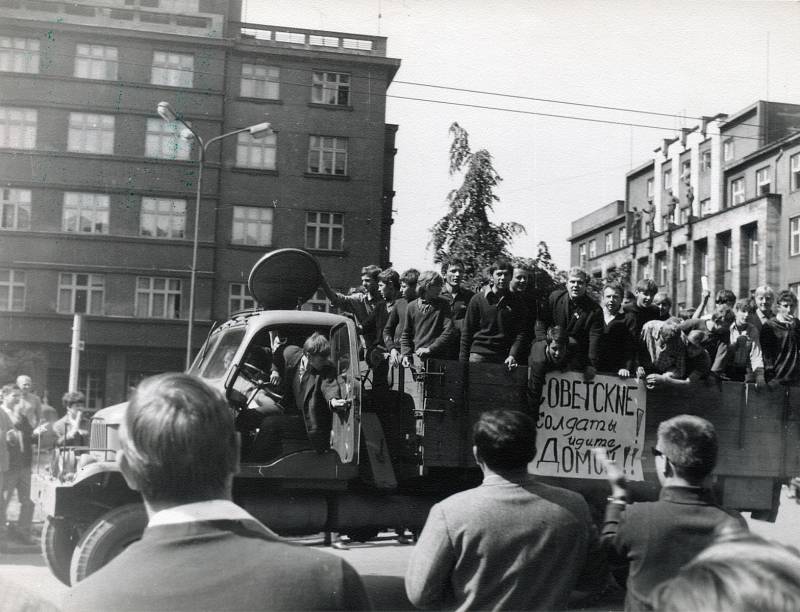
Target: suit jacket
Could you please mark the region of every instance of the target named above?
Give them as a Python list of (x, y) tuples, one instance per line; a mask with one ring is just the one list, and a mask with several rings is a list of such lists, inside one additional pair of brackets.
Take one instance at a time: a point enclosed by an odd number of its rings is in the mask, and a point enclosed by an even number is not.
[(359, 576), (347, 562), (331, 554), (287, 542), (271, 533), (256, 521), (214, 520), (147, 527), (141, 540), (132, 544), (108, 564), (70, 589), (64, 600), (64, 609), (83, 612), (113, 610), (117, 611), (274, 610), (306, 610), (323, 609), (356, 610), (369, 608), (369, 603)]
[(594, 592), (606, 584), (607, 576), (604, 556), (600, 552), (597, 532), (586, 502), (580, 494), (564, 489), (543, 484), (527, 474), (512, 481), (496, 474), (487, 474), (481, 486), (454, 495), (433, 506), (418, 542), (411, 554), (406, 576), (406, 591), (412, 603), (421, 608), (491, 609), (536, 610), (563, 609), (572, 590), (577, 587)]
[(536, 340), (546, 340), (546, 332), (549, 327), (555, 325), (561, 326), (571, 338), (577, 342), (575, 362), (571, 366), (580, 369), (589, 364), (598, 367), (600, 340), (604, 325), (602, 308), (587, 295), (582, 296), (572, 305), (567, 289), (557, 289), (550, 294), (547, 307), (543, 308), (536, 322)]
[[(308, 369), (300, 382), (295, 380), (299, 374), (298, 369), (303, 356), (303, 350), (296, 346), (288, 346), (284, 353), (286, 361), (286, 391), (290, 398), (285, 403), (289, 412), (295, 409), (302, 414), (308, 436), (315, 449), (319, 452), (323, 452), (329, 448), (332, 419), (332, 410), (330, 406), (330, 400), (343, 397), (340, 390), (334, 366), (330, 364), (324, 367), (320, 373)], [(299, 383), (299, 394), (295, 393), (295, 383)]]
[(715, 528), (727, 522), (736, 522), (746, 531), (747, 524), (738, 512), (720, 507), (713, 503), (709, 492), (695, 487), (663, 487), (658, 501), (636, 503), (626, 506), (612, 503), (608, 505), (602, 536), (602, 543), (610, 559), (629, 563), (625, 610), (641, 610), (648, 609), (649, 598), (653, 589), (661, 582), (675, 576), (681, 567), (709, 545), (713, 539)]

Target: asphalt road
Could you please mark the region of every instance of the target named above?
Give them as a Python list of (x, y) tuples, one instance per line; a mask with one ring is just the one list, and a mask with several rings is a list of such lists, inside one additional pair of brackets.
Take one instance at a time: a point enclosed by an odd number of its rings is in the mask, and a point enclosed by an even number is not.
[[(348, 560), (362, 576), (375, 608), (381, 610), (394, 610), (413, 609), (405, 596), (403, 578), (412, 547), (398, 543), (388, 534), (384, 534), (378, 540), (365, 544), (352, 544), (349, 550), (326, 549)], [(51, 575), (35, 546), (31, 547), (12, 545), (9, 550), (0, 554), (0, 590), (4, 593), (20, 588), (56, 605), (67, 588)], [(773, 524), (748, 519), (751, 530), (765, 537), (800, 548), (800, 530), (796, 528), (800, 521), (800, 506), (788, 497), (788, 490), (784, 488), (781, 507), (777, 521)], [(0, 595), (0, 609), (4, 597)]]

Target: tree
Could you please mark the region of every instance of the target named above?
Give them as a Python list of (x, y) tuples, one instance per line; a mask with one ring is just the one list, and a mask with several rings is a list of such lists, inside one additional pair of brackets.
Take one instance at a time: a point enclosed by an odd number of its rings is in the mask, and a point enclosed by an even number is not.
[(464, 177), (462, 185), (448, 194), (448, 213), (431, 228), (432, 237), (429, 245), (434, 249), (434, 262), (444, 265), (456, 258), (464, 262), (466, 274), (469, 278), (481, 272), (498, 258), (511, 258), (507, 247), (515, 235), (526, 232), (523, 225), (513, 222), (494, 224), (489, 218), (489, 213), (494, 211), (494, 204), (499, 201), (493, 190), (502, 179), (493, 167), (491, 154), (485, 148), (473, 153), (470, 148), (466, 130), (454, 122), (448, 131), (454, 137), (450, 149), (450, 161), (449, 172), (451, 176), (463, 171)]

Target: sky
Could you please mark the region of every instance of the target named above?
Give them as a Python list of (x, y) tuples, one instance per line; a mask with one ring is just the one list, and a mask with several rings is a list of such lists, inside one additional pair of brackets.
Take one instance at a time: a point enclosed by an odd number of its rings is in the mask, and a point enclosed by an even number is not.
[[(800, 1), (695, 1), (469, 0), (244, 0), (244, 21), (279, 26), (319, 29), (388, 37), (388, 56), (403, 60), (388, 93), (386, 122), (398, 124), (391, 258), (396, 269), (432, 267), (432, 252), (427, 250), (431, 226), (447, 212), (447, 193), (461, 183), (461, 176), (448, 176), (449, 125), (455, 121), (468, 131), (472, 150), (488, 149), (502, 179), (492, 221), (517, 221), (528, 230), (511, 245), (513, 255), (534, 257), (539, 241), (546, 241), (558, 267), (568, 268), (571, 221), (624, 196), (626, 172), (649, 161), (662, 139), (675, 136), (678, 128), (695, 126), (702, 115), (733, 114), (760, 99), (800, 103), (800, 81), (797, 77)], [(438, 103), (429, 100), (492, 107), (478, 108)], [(575, 117), (613, 122), (604, 123), (579, 120)]]

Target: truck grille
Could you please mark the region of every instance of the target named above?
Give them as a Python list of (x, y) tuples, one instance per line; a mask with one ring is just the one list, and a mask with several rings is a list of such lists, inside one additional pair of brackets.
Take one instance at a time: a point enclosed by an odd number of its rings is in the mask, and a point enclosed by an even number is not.
[(90, 449), (92, 450), (107, 449), (107, 428), (103, 419), (95, 418), (91, 420), (90, 441)]

